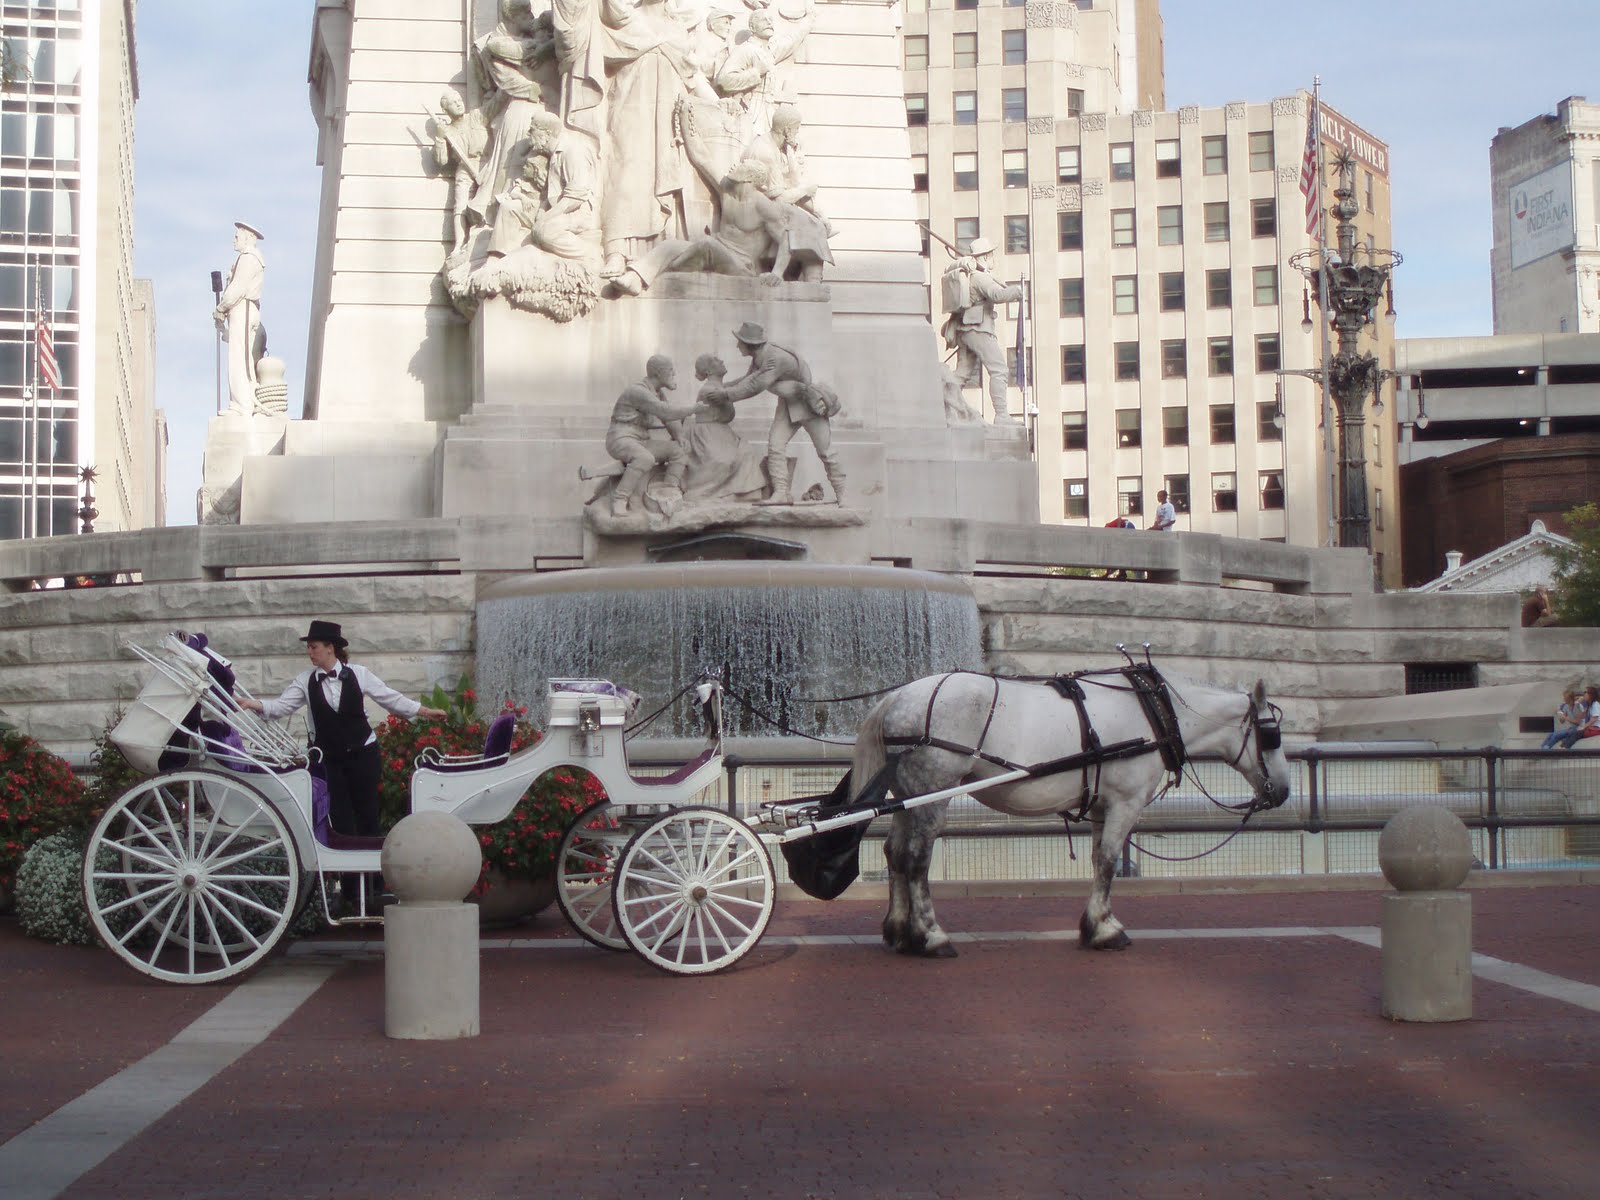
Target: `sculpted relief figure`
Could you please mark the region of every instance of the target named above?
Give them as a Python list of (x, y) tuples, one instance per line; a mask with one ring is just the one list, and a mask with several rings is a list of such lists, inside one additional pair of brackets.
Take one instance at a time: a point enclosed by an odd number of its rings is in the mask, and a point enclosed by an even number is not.
[[(670, 358), (659, 354), (648, 359), (644, 380), (629, 385), (615, 402), (605, 443), (607, 452), (624, 467), (612, 496), (612, 516), (626, 516), (635, 495), (643, 491), (657, 465), (664, 466), (665, 495), (658, 501), (664, 514), (670, 517), (682, 498), (682, 485), (688, 466), (687, 452), (681, 443), (679, 422), (696, 414), (696, 406), (670, 406), (663, 395), (676, 387), (675, 368)], [(666, 428), (668, 438), (652, 438), (652, 429)]]
[(736, 41), (712, 80), (718, 93), (736, 100), (746, 114), (748, 131), (753, 135), (770, 128), (773, 111), (783, 92), (773, 74), (777, 67), (792, 57), (809, 32), (814, 20), (814, 0), (806, 0), (802, 15), (795, 20), (786, 20), (781, 28), (770, 9), (760, 7), (749, 16), (747, 38)]
[(231, 411), (240, 415), (253, 415), (259, 410), (255, 392), (258, 382), (257, 365), (265, 352), (265, 332), (259, 315), (264, 277), (264, 262), (256, 242), (264, 236), (250, 224), (236, 221), (233, 246), (237, 256), (212, 316), (227, 345), (227, 370)]
[(722, 398), (727, 367), (719, 356), (702, 353), (695, 361), (695, 375), (702, 382), (696, 419), (683, 429), (681, 439), (690, 459), (683, 490), (686, 503), (699, 503), (716, 499), (736, 500), (759, 499), (769, 488), (762, 451), (746, 443), (731, 426), (736, 412), (733, 401)]
[(473, 63), (484, 95), (483, 116), (491, 132), (488, 153), (479, 170), (476, 191), (467, 208), (475, 224), (491, 222), (493, 201), (521, 174), (529, 122), (535, 113), (544, 111), (539, 69), (553, 60), (554, 34), (549, 14), (534, 15), (531, 0), (500, 0), (498, 26), (473, 45)]
[(702, 404), (733, 403), (767, 392), (778, 398), (768, 441), (767, 466), (771, 490), (764, 505), (791, 505), (788, 445), (801, 429), (810, 437), (838, 504), (843, 502), (846, 475), (831, 448), (831, 420), (842, 408), (834, 389), (813, 382), (810, 368), (795, 351), (768, 342), (763, 326), (746, 321), (734, 333), (735, 342), (750, 361), (748, 372), (722, 389), (708, 388), (701, 393)]
[(981, 385), (981, 371), (988, 374), (988, 389), (997, 421), (1009, 421), (1007, 362), (996, 333), (996, 305), (1021, 300), (1021, 286), (1003, 284), (991, 274), (995, 246), (989, 239), (981, 237), (972, 240), (967, 256), (957, 259), (946, 271), (941, 281), (943, 305), (948, 317), (941, 329), (947, 345), (957, 349), (956, 374), (963, 388)]
[(464, 102), (455, 91), (445, 91), (438, 100), (444, 116), (434, 118), (433, 156), (436, 167), (452, 176), (451, 206), (454, 240), (452, 252), (458, 251), (465, 245), (472, 223), (466, 211), (479, 178), (479, 167), (490, 136), (487, 126), (478, 110), (468, 111)]

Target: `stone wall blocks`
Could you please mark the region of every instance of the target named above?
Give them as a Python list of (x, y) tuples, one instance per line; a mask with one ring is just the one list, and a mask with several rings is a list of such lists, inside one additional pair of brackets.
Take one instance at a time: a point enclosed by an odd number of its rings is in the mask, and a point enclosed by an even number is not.
[(0, 668), (12, 666), (26, 666), (38, 661), (34, 656), (32, 648), (34, 635), (26, 630), (0, 632)]
[(111, 625), (78, 624), (71, 626), (57, 626), (38, 629), (28, 636), (27, 662), (43, 664), (61, 662), (80, 662), (117, 658), (120, 654), (120, 647)]

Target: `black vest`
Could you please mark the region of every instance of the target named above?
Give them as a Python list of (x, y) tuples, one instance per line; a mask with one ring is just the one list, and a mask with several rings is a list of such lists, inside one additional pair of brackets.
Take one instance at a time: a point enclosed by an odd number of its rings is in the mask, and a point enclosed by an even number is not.
[(373, 735), (365, 714), (363, 695), (352, 670), (342, 665), (337, 674), (342, 686), (339, 708), (335, 711), (327, 702), (319, 672), (314, 672), (307, 684), (309, 706), (312, 719), (312, 744), (320, 750), (324, 761), (338, 761), (354, 756)]

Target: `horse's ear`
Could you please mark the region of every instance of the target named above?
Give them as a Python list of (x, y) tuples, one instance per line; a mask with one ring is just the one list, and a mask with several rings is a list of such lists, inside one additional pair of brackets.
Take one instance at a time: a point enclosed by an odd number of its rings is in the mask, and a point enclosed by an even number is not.
[(1253, 703), (1257, 709), (1263, 708), (1266, 703), (1266, 691), (1263, 679), (1258, 679), (1255, 684), (1252, 694)]

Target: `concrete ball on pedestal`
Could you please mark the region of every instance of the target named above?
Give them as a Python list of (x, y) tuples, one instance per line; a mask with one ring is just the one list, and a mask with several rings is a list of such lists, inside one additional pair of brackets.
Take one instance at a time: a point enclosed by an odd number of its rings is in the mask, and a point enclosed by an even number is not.
[(1466, 878), (1473, 861), (1471, 838), (1464, 824), (1453, 814), (1441, 807), (1429, 805), (1403, 809), (1387, 823), (1380, 834), (1378, 852), (1380, 868), (1390, 884), (1400, 892), (1449, 890), (1458, 887)]
[(482, 859), (479, 843), (469, 826), (457, 816), (441, 812), (412, 813), (397, 823), (388, 835), (382, 848), (381, 863), (384, 880), (402, 904), (458, 904), (476, 884), (481, 873)]

